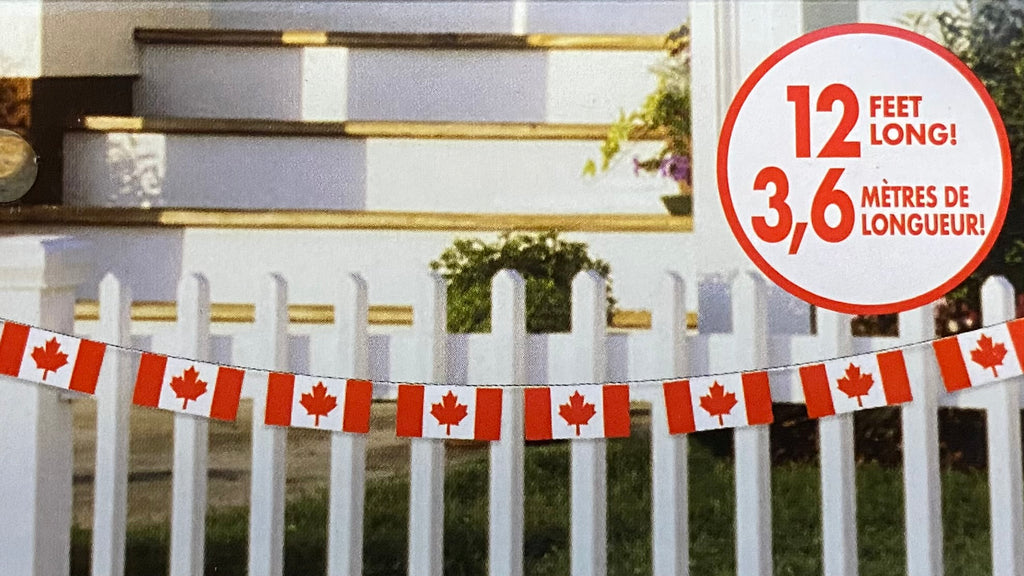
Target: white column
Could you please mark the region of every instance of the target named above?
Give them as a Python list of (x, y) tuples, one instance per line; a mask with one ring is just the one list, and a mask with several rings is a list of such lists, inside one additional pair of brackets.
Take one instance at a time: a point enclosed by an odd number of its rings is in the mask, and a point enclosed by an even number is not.
[[(1024, 377), (1016, 377), (1009, 380), (980, 388), (975, 392), (986, 407), (990, 502), (991, 534), (993, 576), (1024, 575), (1024, 501), (1022, 497), (1022, 460), (1020, 402), (1020, 385)], [(981, 289), (982, 315), (985, 324), (989, 325), (1013, 319), (1015, 315), (1013, 286), (1004, 277), (992, 277), (985, 281)]]
[[(331, 436), (331, 473), (329, 499), (328, 538), (328, 575), (333, 576), (359, 576), (362, 572), (363, 521), (364, 513), (366, 454), (366, 435), (336, 432)], [(331, 368), (331, 374), (340, 377), (369, 378), (367, 321), (368, 307), (367, 284), (359, 274), (348, 274), (340, 279), (334, 303), (335, 318), (334, 333), (334, 364)]]
[(753, 265), (743, 252), (727, 224), (717, 191), (717, 158), (718, 138), (726, 112), (740, 85), (757, 65), (778, 48), (803, 33), (802, 1), (690, 0), (692, 40), (691, 46), (693, 83), (691, 93), (694, 182), (694, 232), (700, 245), (711, 247), (698, 253), (697, 267), (701, 273), (710, 274), (732, 269), (752, 269)]
[[(287, 428), (264, 425), (266, 402), (266, 388), (252, 391), (252, 465), (251, 469), (248, 574), (252, 576), (281, 576), (284, 562), (284, 528)], [(264, 280), (256, 303), (254, 331), (250, 345), (237, 350), (237, 364), (256, 368), (286, 372), (289, 368), (288, 353), (288, 301), (286, 280), (278, 274), (270, 274)]]
[[(415, 438), (411, 440), (408, 571), (410, 576), (441, 576), (443, 564), (444, 490), (445, 442), (439, 439)], [(414, 304), (415, 351), (417, 355), (416, 374), (409, 375), (417, 382), (445, 382), (447, 338), (446, 323), (446, 281), (439, 275), (431, 273), (424, 283)]]
[[(4, 393), (0, 408), (0, 492), (4, 497), (3, 520), (0, 524), (0, 566), (5, 574), (32, 576), (63, 576), (69, 573), (70, 536), (72, 504), (72, 442), (70, 406), (58, 391), (0, 375)], [(69, 238), (36, 236), (0, 237), (0, 317), (65, 333), (73, 332), (74, 287), (87, 277), (86, 246)]]
[[(201, 417), (176, 413), (174, 417), (174, 449), (172, 479), (172, 503), (170, 555), (170, 574), (177, 576), (202, 576), (204, 570), (206, 505), (207, 501), (208, 447), (208, 421)], [(208, 360), (209, 348), (210, 301), (208, 281), (202, 275), (193, 274), (181, 278), (178, 288), (176, 355), (197, 360)]]
[[(523, 576), (524, 519), (524, 450), (523, 393), (521, 389), (506, 388), (503, 394), (502, 409), (501, 439), (490, 445), (489, 510), (489, 573), (511, 576)], [(494, 355), (487, 383), (502, 385), (522, 385), (527, 383), (526, 366), (526, 343), (525, 282), (520, 273), (510, 270), (502, 270), (492, 279), (491, 304), (491, 339), (489, 343)]]
[[(132, 391), (131, 360), (127, 354), (111, 350), (107, 353), (96, 391), (96, 448), (93, 527), (91, 568), (93, 576), (121, 576), (124, 572), (126, 527), (129, 435), (130, 431), (129, 421)], [(130, 345), (130, 289), (122, 286), (117, 278), (109, 273), (101, 282), (99, 292), (100, 314), (100, 328), (97, 338), (108, 343), (124, 346)]]
[[(571, 443), (571, 521), (570, 532), (572, 576), (605, 576), (607, 569), (607, 530), (606, 439), (573, 439)], [(576, 382), (604, 382), (606, 373), (605, 335), (606, 331), (606, 286), (604, 278), (593, 270), (578, 273), (572, 282), (572, 338), (575, 357), (572, 374)]]

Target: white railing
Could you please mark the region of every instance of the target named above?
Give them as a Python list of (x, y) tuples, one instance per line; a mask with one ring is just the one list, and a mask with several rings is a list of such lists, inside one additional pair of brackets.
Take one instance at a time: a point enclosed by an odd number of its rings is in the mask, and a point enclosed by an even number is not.
[[(761, 368), (830, 358), (876, 348), (930, 340), (935, 332), (930, 308), (900, 314), (900, 338), (853, 339), (848, 316), (819, 311), (816, 335), (772, 336), (768, 332), (764, 281), (752, 274), (739, 274), (731, 288), (732, 333), (687, 334), (683, 282), (677, 274), (667, 274), (651, 303), (652, 331), (624, 334), (606, 333), (604, 280), (586, 272), (573, 281), (572, 333), (529, 336), (525, 330), (525, 284), (516, 272), (503, 271), (493, 280), (492, 333), (453, 337), (445, 332), (445, 286), (438, 276), (423, 275), (412, 328), (380, 337), (367, 331), (367, 286), (356, 273), (336, 278), (335, 322), (327, 331), (309, 337), (308, 357), (298, 358), (290, 345), (286, 281), (274, 275), (255, 288), (256, 324), (230, 335), (227, 357), (211, 357), (209, 288), (202, 276), (184, 275), (178, 287), (178, 321), (173, 330), (153, 334), (153, 351), (265, 369), (294, 370), (297, 364), (316, 374), (389, 380), (513, 385), (658, 378)], [(1015, 381), (949, 395), (941, 392), (933, 358), (924, 354), (906, 355), (914, 401), (902, 407), (908, 575), (940, 575), (943, 565), (937, 423), (938, 405), (985, 409), (987, 414), (993, 574), (1020, 574), (1024, 569), (1024, 506), (1021, 495), (1020, 401)], [(0, 405), (0, 486), (11, 498), (13, 519), (29, 504), (35, 520), (15, 531), (0, 527), (0, 571), (9, 574), (48, 575), (67, 574), (68, 554), (65, 536), (70, 528), (70, 467), (42, 453), (41, 447), (65, 455), (70, 414), (56, 392), (4, 377), (1, 381), (14, 395)], [(124, 571), (128, 421), (134, 367), (128, 354), (115, 354), (104, 366), (97, 392), (97, 445), (92, 571), (95, 576), (120, 576)], [(633, 386), (632, 399), (651, 403), (653, 573), (657, 575), (688, 575), (687, 437), (669, 436), (659, 388)], [(524, 531), (524, 447), (521, 391), (512, 391), (502, 407), (502, 440), (490, 444), (489, 572), (495, 574), (522, 575)], [(824, 573), (831, 575), (857, 574), (857, 546), (853, 419), (849, 414), (820, 420), (821, 486)], [(242, 395), (254, 399), (249, 575), (280, 576), (283, 568), (286, 429), (263, 426), (259, 416), (265, 391), (248, 389)], [(206, 420), (175, 414), (170, 573), (176, 576), (203, 574), (208, 437)], [(760, 425), (735, 431), (737, 574), (768, 576), (772, 571), (769, 427)], [(332, 435), (327, 559), (329, 575), (357, 575), (361, 572), (366, 443), (363, 436), (336, 433)], [(605, 440), (571, 441), (571, 572), (580, 576), (607, 573)], [(75, 260), (76, 246), (48, 241), (39, 255), (40, 276), (13, 273), (18, 264), (0, 265), (0, 315), (54, 329), (71, 329), (75, 275), (50, 272)], [(408, 574), (434, 576), (441, 574), (445, 446), (441, 440), (412, 439)], [(86, 335), (122, 346), (131, 342), (130, 297), (115, 277), (107, 276), (99, 287), (100, 319)], [(998, 277), (983, 285), (983, 313), (988, 324), (1013, 317), (1013, 289)], [(803, 402), (799, 381), (773, 377), (775, 402)]]

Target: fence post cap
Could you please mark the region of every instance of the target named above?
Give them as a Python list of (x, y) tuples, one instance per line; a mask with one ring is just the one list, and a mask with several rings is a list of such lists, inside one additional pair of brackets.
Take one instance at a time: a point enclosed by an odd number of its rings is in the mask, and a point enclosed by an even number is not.
[(42, 235), (20, 235), (0, 238), (0, 253), (3, 257), (0, 261), (0, 287), (21, 289), (56, 288), (72, 287), (82, 283), (91, 273), (91, 256), (88, 249), (88, 244), (68, 236)]

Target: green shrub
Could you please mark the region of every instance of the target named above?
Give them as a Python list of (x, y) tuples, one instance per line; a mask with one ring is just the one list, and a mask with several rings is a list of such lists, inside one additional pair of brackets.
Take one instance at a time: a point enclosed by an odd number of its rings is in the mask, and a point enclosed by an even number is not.
[(612, 312), (615, 302), (611, 292), (610, 267), (604, 260), (591, 258), (586, 243), (566, 241), (560, 238), (555, 231), (537, 234), (521, 233), (503, 233), (495, 243), (488, 243), (480, 239), (456, 239), (430, 267), (440, 272), (448, 282), (448, 331), (455, 333), (490, 331), (490, 289), (492, 277), (502, 269), (515, 269), (522, 275), (526, 283), (526, 314), (527, 330), (532, 333), (569, 331), (570, 327), (571, 309), (571, 284), (575, 274), (585, 270), (595, 270), (608, 281), (608, 315)]

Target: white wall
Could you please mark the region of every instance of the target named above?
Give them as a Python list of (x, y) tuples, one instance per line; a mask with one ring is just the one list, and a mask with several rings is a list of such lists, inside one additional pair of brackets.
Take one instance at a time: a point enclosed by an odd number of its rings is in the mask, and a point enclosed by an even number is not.
[(126, 2), (61, 0), (2, 0), (0, 6), (4, 26), (0, 26), (0, 75), (12, 77), (109, 76), (138, 74), (138, 60), (132, 32), (135, 27), (204, 27), (210, 25), (207, 2), (163, 2), (141, 1)]

